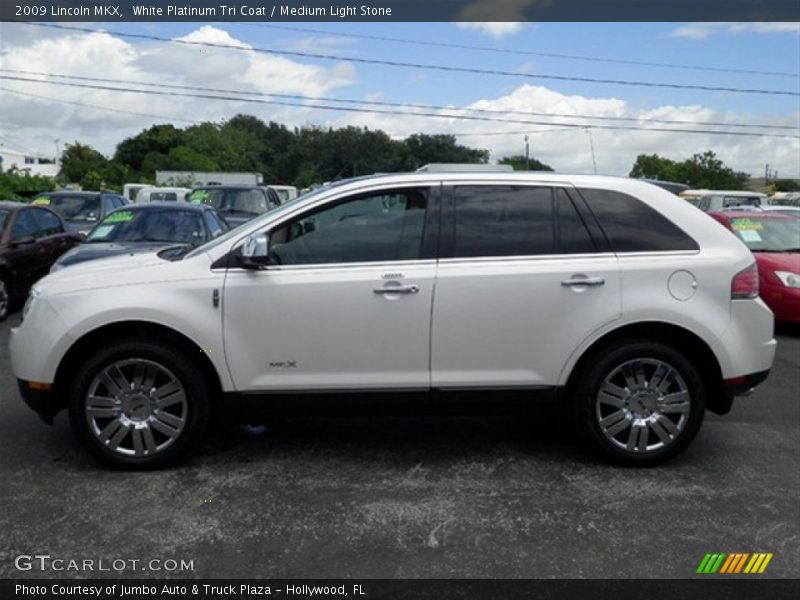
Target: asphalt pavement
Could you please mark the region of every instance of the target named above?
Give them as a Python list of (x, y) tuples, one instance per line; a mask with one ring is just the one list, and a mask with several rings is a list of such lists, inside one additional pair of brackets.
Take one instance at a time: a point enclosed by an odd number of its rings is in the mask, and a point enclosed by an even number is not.
[[(220, 427), (188, 462), (170, 470), (143, 473), (117, 472), (99, 465), (76, 445), (63, 412), (50, 428), (21, 402), (9, 364), (6, 336), (18, 313), (0, 326), (0, 577), (175, 576), (183, 577), (360, 578), (536, 578), (540, 577), (689, 578), (708, 552), (769, 552), (775, 554), (762, 577), (799, 577), (800, 567), (800, 328), (780, 328), (777, 358), (771, 376), (752, 396), (738, 400), (725, 418), (709, 414), (693, 445), (675, 461), (653, 469), (618, 468), (593, 459), (545, 410), (537, 419), (485, 418), (361, 418), (299, 419), (274, 429)], [(18, 570), (20, 556), (47, 555), (65, 570)], [(126, 566), (117, 572), (69, 571), (70, 560), (86, 560)], [(192, 571), (173, 570), (171, 561), (191, 561)]]

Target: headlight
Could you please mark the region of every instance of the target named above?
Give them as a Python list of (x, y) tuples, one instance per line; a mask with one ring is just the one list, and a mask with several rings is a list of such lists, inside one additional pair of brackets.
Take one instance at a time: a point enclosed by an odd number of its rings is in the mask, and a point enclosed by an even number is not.
[(800, 274), (784, 271), (775, 271), (775, 275), (779, 278), (784, 285), (791, 288), (800, 288)]
[(40, 294), (39, 289), (32, 288), (29, 293), (29, 295), (24, 305), (22, 312), (22, 320), (24, 320), (30, 309), (34, 301)]

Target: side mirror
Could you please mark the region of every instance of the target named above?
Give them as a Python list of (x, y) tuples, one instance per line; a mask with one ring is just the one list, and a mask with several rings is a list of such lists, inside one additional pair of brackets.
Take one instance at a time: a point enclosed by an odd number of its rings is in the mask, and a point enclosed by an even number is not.
[(271, 264), (270, 255), (270, 245), (269, 234), (265, 232), (261, 232), (250, 235), (246, 238), (240, 254), (237, 255), (237, 260), (240, 266), (246, 269), (255, 270), (260, 269)]
[(34, 244), (36, 240), (35, 240), (34, 236), (29, 235), (27, 236), (23, 236), (12, 240), (10, 245), (17, 246), (22, 246), (32, 244)]

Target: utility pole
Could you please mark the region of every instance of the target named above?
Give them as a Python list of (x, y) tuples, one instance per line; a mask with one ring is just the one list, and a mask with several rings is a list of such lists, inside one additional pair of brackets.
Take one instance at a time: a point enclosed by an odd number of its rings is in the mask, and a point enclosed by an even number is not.
[(593, 142), (593, 138), (591, 130), (589, 127), (585, 127), (586, 131), (588, 135), (590, 143), (590, 147), (593, 166), (593, 170), (594, 174), (597, 174), (597, 167), (596, 163), (595, 152)]
[(530, 164), (529, 141), (529, 137), (527, 134), (524, 136), (525, 146), (526, 169), (526, 170), (530, 170)]

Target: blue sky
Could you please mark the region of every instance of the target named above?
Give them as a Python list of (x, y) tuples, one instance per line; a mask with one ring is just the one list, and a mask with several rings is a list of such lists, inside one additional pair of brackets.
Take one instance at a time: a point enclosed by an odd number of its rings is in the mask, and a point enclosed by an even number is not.
[[(800, 24), (580, 23), (476, 24), (468, 28), (451, 23), (334, 23), (280, 23), (281, 29), (245, 23), (138, 23), (90, 25), (114, 32), (144, 33), (161, 37), (338, 55), (342, 59), (331, 61), (292, 56), (277, 59), (268, 55), (61, 31), (17, 24), (3, 24), (0, 52), (8, 68), (242, 90), (326, 97), (529, 111), (698, 121), (800, 125), (800, 97), (646, 87), (431, 71), (354, 63), (358, 57), (526, 73), (800, 92)], [(678, 160), (711, 148), (732, 167), (758, 174), (767, 162), (786, 176), (800, 177), (800, 144), (797, 138), (787, 139), (592, 130), (597, 161), (591, 161), (588, 131), (501, 123), (482, 123), (403, 116), (359, 115), (310, 109), (290, 109), (232, 102), (144, 97), (134, 94), (73, 89), (32, 82), (3, 82), (0, 93), (5, 115), (0, 122), (0, 142), (44, 150), (53, 147), (53, 139), (80, 140), (110, 154), (119, 140), (157, 122), (225, 119), (241, 111), (293, 125), (357, 125), (383, 129), (398, 138), (416, 132), (465, 134), (459, 142), (490, 149), (494, 160), (523, 150), (521, 131), (537, 131), (531, 138), (534, 155), (560, 170), (585, 172), (597, 166), (599, 172), (625, 175), (637, 154), (656, 152)], [(514, 50), (758, 71), (749, 74), (667, 68), (413, 45), (351, 37), (356, 34)], [(29, 108), (33, 102), (53, 118), (44, 120)], [(39, 98), (23, 97), (5, 90), (37, 94)], [(288, 28), (317, 29), (331, 34), (292, 30)], [(769, 76), (764, 71), (789, 73), (795, 76)], [(128, 114), (123, 111), (149, 113), (153, 118)]]

